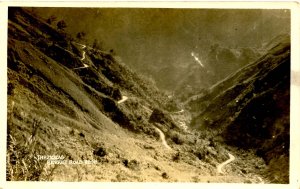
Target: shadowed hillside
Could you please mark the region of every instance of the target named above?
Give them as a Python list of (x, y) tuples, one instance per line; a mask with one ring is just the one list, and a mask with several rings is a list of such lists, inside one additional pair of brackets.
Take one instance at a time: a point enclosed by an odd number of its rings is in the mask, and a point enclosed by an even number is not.
[[(105, 51), (97, 45), (90, 45), (83, 40), (73, 38), (66, 29), (69, 23), (62, 19), (55, 22), (39, 17), (29, 8), (9, 7), (8, 23), (7, 71), (8, 79), (8, 99), (6, 179), (10, 181), (62, 181), (149, 182), (198, 182), (257, 183), (288, 182), (285, 175), (270, 175), (265, 160), (269, 165), (280, 161), (285, 162), (288, 155), (280, 146), (288, 138), (288, 127), (282, 127), (283, 123), (288, 125), (288, 117), (287, 104), (277, 103), (279, 98), (285, 102), (289, 94), (285, 84), (289, 76), (286, 72), (289, 68), (288, 42), (280, 44), (256, 62), (245, 67), (208, 91), (202, 90), (205, 95), (188, 102), (186, 110), (178, 101), (157, 88), (154, 81), (133, 71), (112, 51)], [(226, 143), (213, 134), (217, 127)], [(258, 121), (249, 121), (247, 116), (249, 111)], [(240, 136), (247, 139), (236, 148)], [(257, 132), (251, 133), (250, 123), (254, 125)], [(245, 121), (249, 122), (243, 129), (240, 124)], [(207, 129), (198, 131), (200, 125)], [(254, 112), (258, 105), (261, 112)], [(273, 111), (262, 114), (268, 108)], [(227, 111), (218, 108), (226, 106)], [(264, 146), (256, 151), (258, 145)], [(190, 122), (196, 129), (190, 128)], [(260, 128), (261, 122), (266, 124)], [(278, 116), (275, 121), (272, 116)], [(233, 133), (236, 138), (230, 137)], [(271, 96), (274, 101), (269, 101)], [(226, 120), (230, 116), (230, 121)]]
[[(188, 84), (196, 91), (208, 87), (245, 65), (252, 62), (264, 54), (264, 49), (271, 40), (278, 35), (290, 32), (290, 10), (280, 9), (191, 9), (178, 8), (174, 9), (166, 8), (124, 8), (120, 9), (108, 8), (41, 8), (32, 10), (46, 19), (56, 16), (58, 22), (62, 18), (70, 25), (65, 29), (74, 37), (80, 32), (84, 32), (86, 41), (91, 44), (96, 40), (101, 41), (104, 49), (114, 49), (117, 54), (122, 57), (125, 63), (135, 69), (153, 77), (160, 89), (165, 89), (183, 98), (187, 95), (183, 92)], [(204, 65), (204, 69), (200, 67), (191, 55), (192, 51), (199, 58)], [(82, 19), (82, 23), (77, 21)]]
[(273, 179), (286, 182), (288, 181), (289, 153), (289, 139), (290, 85), (290, 40), (288, 36), (281, 36), (280, 40), (271, 42), (273, 46), (268, 53), (255, 62), (241, 69), (224, 80), (218, 83), (200, 95), (195, 97), (187, 103), (195, 115), (192, 121), (192, 125), (196, 128), (201, 129), (209, 129), (223, 137), (226, 143), (246, 149), (252, 148), (257, 149), (257, 155), (262, 156), (269, 165)]

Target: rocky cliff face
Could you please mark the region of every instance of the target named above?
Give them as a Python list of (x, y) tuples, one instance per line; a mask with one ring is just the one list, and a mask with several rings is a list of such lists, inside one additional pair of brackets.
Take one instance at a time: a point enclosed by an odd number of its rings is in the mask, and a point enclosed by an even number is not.
[[(190, 108), (195, 115), (191, 125), (198, 129), (209, 129), (213, 132), (221, 135), (226, 143), (232, 145), (247, 149), (258, 149), (257, 154), (263, 157), (272, 171), (270, 174), (274, 174), (274, 180), (279, 179), (283, 179), (286, 183), (288, 180), (289, 158), (289, 132), (290, 92), (290, 40), (288, 36), (284, 36), (275, 46), (268, 51), (268, 53), (255, 62), (239, 70), (224, 80), (211, 87), (209, 90), (188, 102)], [(281, 170), (280, 172), (276, 164), (280, 164)]]

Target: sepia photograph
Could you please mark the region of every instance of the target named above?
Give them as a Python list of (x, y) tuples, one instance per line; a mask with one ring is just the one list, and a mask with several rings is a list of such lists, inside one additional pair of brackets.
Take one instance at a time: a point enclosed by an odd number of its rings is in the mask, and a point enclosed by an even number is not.
[(291, 74), (291, 9), (271, 9), (257, 8), (253, 9), (223, 8), (111, 7), (71, 7), (9, 6), (7, 22), (7, 121), (6, 144), (6, 181), (128, 182), (149, 183), (227, 183), (252, 184), (290, 184), (290, 120)]

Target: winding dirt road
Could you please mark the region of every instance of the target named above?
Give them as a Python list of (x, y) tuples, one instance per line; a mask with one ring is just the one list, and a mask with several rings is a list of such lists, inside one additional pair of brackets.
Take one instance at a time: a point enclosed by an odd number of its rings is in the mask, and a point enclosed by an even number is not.
[(173, 113), (176, 114), (183, 113), (184, 111), (184, 109), (182, 109), (179, 111)]
[(229, 159), (222, 163), (217, 166), (217, 172), (223, 174), (225, 173), (222, 171), (222, 169), (223, 167), (231, 162), (235, 160), (235, 158), (232, 154), (228, 153), (229, 157)]
[(163, 145), (168, 149), (171, 150), (172, 149), (167, 143), (165, 139), (165, 135), (164, 134), (159, 128), (155, 127), (156, 131), (159, 133), (160, 137), (161, 140)]
[[(84, 63), (83, 62), (83, 66), (75, 68), (74, 69), (74, 70), (79, 69), (87, 68), (90, 66), (86, 64)], [(81, 60), (80, 58), (81, 61), (85, 60), (86, 56), (84, 55), (86, 55), (86, 51), (83, 51), (82, 56)], [(81, 44), (77, 43), (76, 43), (77, 44), (81, 46), (83, 50), (84, 49), (86, 48), (86, 45)]]
[(84, 50), (82, 56), (81, 60), (82, 62), (85, 58), (85, 56), (86, 52)]
[(79, 69), (88, 68), (89, 66), (88, 65), (83, 63), (83, 66), (81, 67), (74, 68), (74, 70)]
[(129, 98), (126, 96), (122, 96), (122, 99), (117, 102), (119, 104), (124, 102)]
[[(165, 139), (165, 135), (164, 134), (159, 128), (155, 127), (155, 130), (159, 133), (161, 141), (162, 141), (163, 146), (165, 146), (168, 150), (172, 150), (172, 149), (167, 143)], [(119, 104), (124, 102), (129, 98), (126, 96), (122, 96), (122, 99), (117, 102)]]

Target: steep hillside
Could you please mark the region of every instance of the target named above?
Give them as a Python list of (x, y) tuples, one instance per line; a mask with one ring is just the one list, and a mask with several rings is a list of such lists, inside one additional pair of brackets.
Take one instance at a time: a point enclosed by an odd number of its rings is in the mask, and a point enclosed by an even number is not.
[[(255, 62), (241, 69), (201, 94), (190, 99), (187, 103), (194, 115), (192, 122), (192, 126), (198, 129), (205, 130), (209, 129), (217, 135), (221, 135), (227, 144), (247, 149), (257, 149), (256, 154), (263, 157), (267, 164), (269, 164), (270, 174), (273, 180), (277, 182), (288, 182), (289, 160), (289, 135), (290, 79), (290, 40), (288, 36), (283, 36), (280, 40), (276, 40), (277, 45), (270, 49), (268, 53)], [(269, 43), (275, 43), (274, 41)]]
[(173, 92), (181, 101), (185, 101), (189, 97), (197, 93), (193, 92), (190, 94), (186, 92), (186, 86), (190, 87), (193, 91), (208, 88), (217, 82), (225, 78), (242, 67), (258, 59), (265, 52), (265, 48), (252, 48), (244, 47), (236, 48), (221, 46), (218, 44), (208, 46), (206, 51), (198, 50), (197, 53), (192, 52), (201, 62), (203, 66), (200, 65), (194, 57), (190, 55), (191, 52), (186, 52), (190, 57), (184, 57), (187, 59), (181, 60), (182, 59), (177, 60), (177, 64), (170, 64), (166, 62), (161, 62), (161, 64), (157, 66), (145, 66), (140, 70), (145, 73), (152, 75), (155, 80), (158, 87)]
[[(31, 9), (36, 13), (42, 16), (46, 19), (53, 17), (59, 19), (64, 18), (68, 25), (66, 31), (70, 32), (74, 37), (80, 32), (86, 32), (85, 40), (92, 45), (95, 39), (103, 42), (102, 47), (109, 49), (113, 48), (118, 55), (120, 55), (126, 64), (137, 70), (152, 76), (160, 89), (166, 89), (170, 91), (176, 90), (176, 94), (184, 95), (186, 93), (180, 93), (185, 90), (186, 85), (191, 85), (194, 89), (206, 88), (207, 84), (211, 85), (220, 79), (223, 79), (234, 71), (258, 58), (256, 55), (262, 53), (260, 48), (264, 43), (268, 43), (271, 39), (280, 34), (290, 32), (290, 11), (285, 9), (190, 9), (178, 8), (174, 9), (162, 8), (63, 8), (48, 8)], [(204, 72), (208, 71), (213, 72), (214, 75), (202, 73), (204, 70), (192, 70), (187, 67), (196, 63), (191, 55), (191, 51), (198, 55), (200, 59), (206, 67)], [(211, 47), (217, 47), (212, 51)], [(199, 79), (205, 77), (205, 81)]]
[[(29, 10), (10, 6), (8, 24), (8, 47), (7, 72), (8, 78), (7, 163), (7, 180), (73, 181), (97, 181), (120, 182), (125, 181), (154, 182), (215, 182), (270, 183), (266, 170), (266, 166), (262, 158), (256, 156), (253, 150), (246, 150), (230, 147), (212, 139), (209, 132), (199, 132), (190, 130), (188, 126), (190, 117), (189, 112), (183, 109), (163, 92), (159, 91), (150, 80), (132, 71), (116, 57), (111, 53), (94, 48), (73, 39), (64, 29), (63, 19), (55, 26), (32, 14)], [(226, 163), (229, 156), (230, 164)]]
[[(166, 95), (158, 91), (156, 87), (148, 81), (139, 77), (139, 76), (131, 71), (123, 64), (117, 63), (115, 59), (109, 53), (87, 47), (74, 41), (62, 30), (56, 30), (51, 26), (33, 17), (25, 11), (21, 9), (14, 9), (10, 11), (9, 30), (10, 37), (8, 49), (8, 54), (9, 68), (13, 71), (20, 72), (17, 74), (22, 74), (21, 70), (28, 74), (29, 80), (37, 75), (42, 75), (46, 80), (66, 93), (83, 109), (85, 109), (85, 105), (92, 104), (114, 119), (118, 119), (115, 114), (122, 114), (117, 116), (128, 120), (131, 115), (126, 115), (126, 109), (122, 110), (118, 107), (116, 102), (121, 99), (123, 95), (139, 97), (143, 99), (143, 104), (168, 109), (169, 101)], [(89, 96), (90, 102), (85, 101), (85, 95)], [(119, 120), (120, 125), (124, 124), (124, 120)], [(25, 62), (30, 62), (29, 69)], [(85, 94), (80, 94), (83, 90)], [(109, 108), (115, 112), (110, 112)], [(33, 83), (29, 81), (24, 83)], [(92, 109), (87, 109), (92, 112)]]
[[(152, 109), (170, 110), (177, 110), (176, 104), (174, 104), (151, 83), (130, 70), (123, 64), (117, 62), (112, 55), (76, 42), (62, 30), (58, 30), (30, 13), (26, 10), (12, 7), (9, 11), (8, 32), (9, 36), (8, 47), (8, 146), (11, 147), (8, 161), (14, 166), (9, 169), (8, 180), (19, 179), (13, 177), (20, 165), (15, 165), (16, 161), (27, 154), (21, 150), (34, 150), (36, 155), (47, 155), (63, 154), (72, 159), (91, 159), (92, 152), (103, 142), (112, 136), (123, 135), (123, 140), (131, 135), (121, 129), (124, 128), (130, 131), (149, 134), (150, 138), (157, 135), (155, 127), (148, 122)], [(23, 178), (33, 180), (39, 179), (29, 171)], [(27, 145), (34, 149), (25, 149)], [(87, 150), (73, 149), (80, 148)], [(98, 137), (103, 139), (96, 139)]]
[[(223, 47), (219, 45), (215, 44), (210, 47), (207, 53), (202, 52), (198, 53), (203, 57), (202, 61), (203, 67), (198, 64), (195, 60), (185, 69), (182, 69), (179, 82), (174, 82), (176, 83), (175, 90), (175, 94), (179, 97), (181, 101), (186, 101), (190, 97), (194, 95), (199, 91), (204, 90), (210, 87), (217, 82), (227, 77), (232, 73), (235, 72), (242, 67), (256, 60), (260, 57), (263, 52), (262, 49), (250, 48), (233, 48)], [(189, 87), (191, 92), (188, 92), (185, 90), (187, 86)]]

